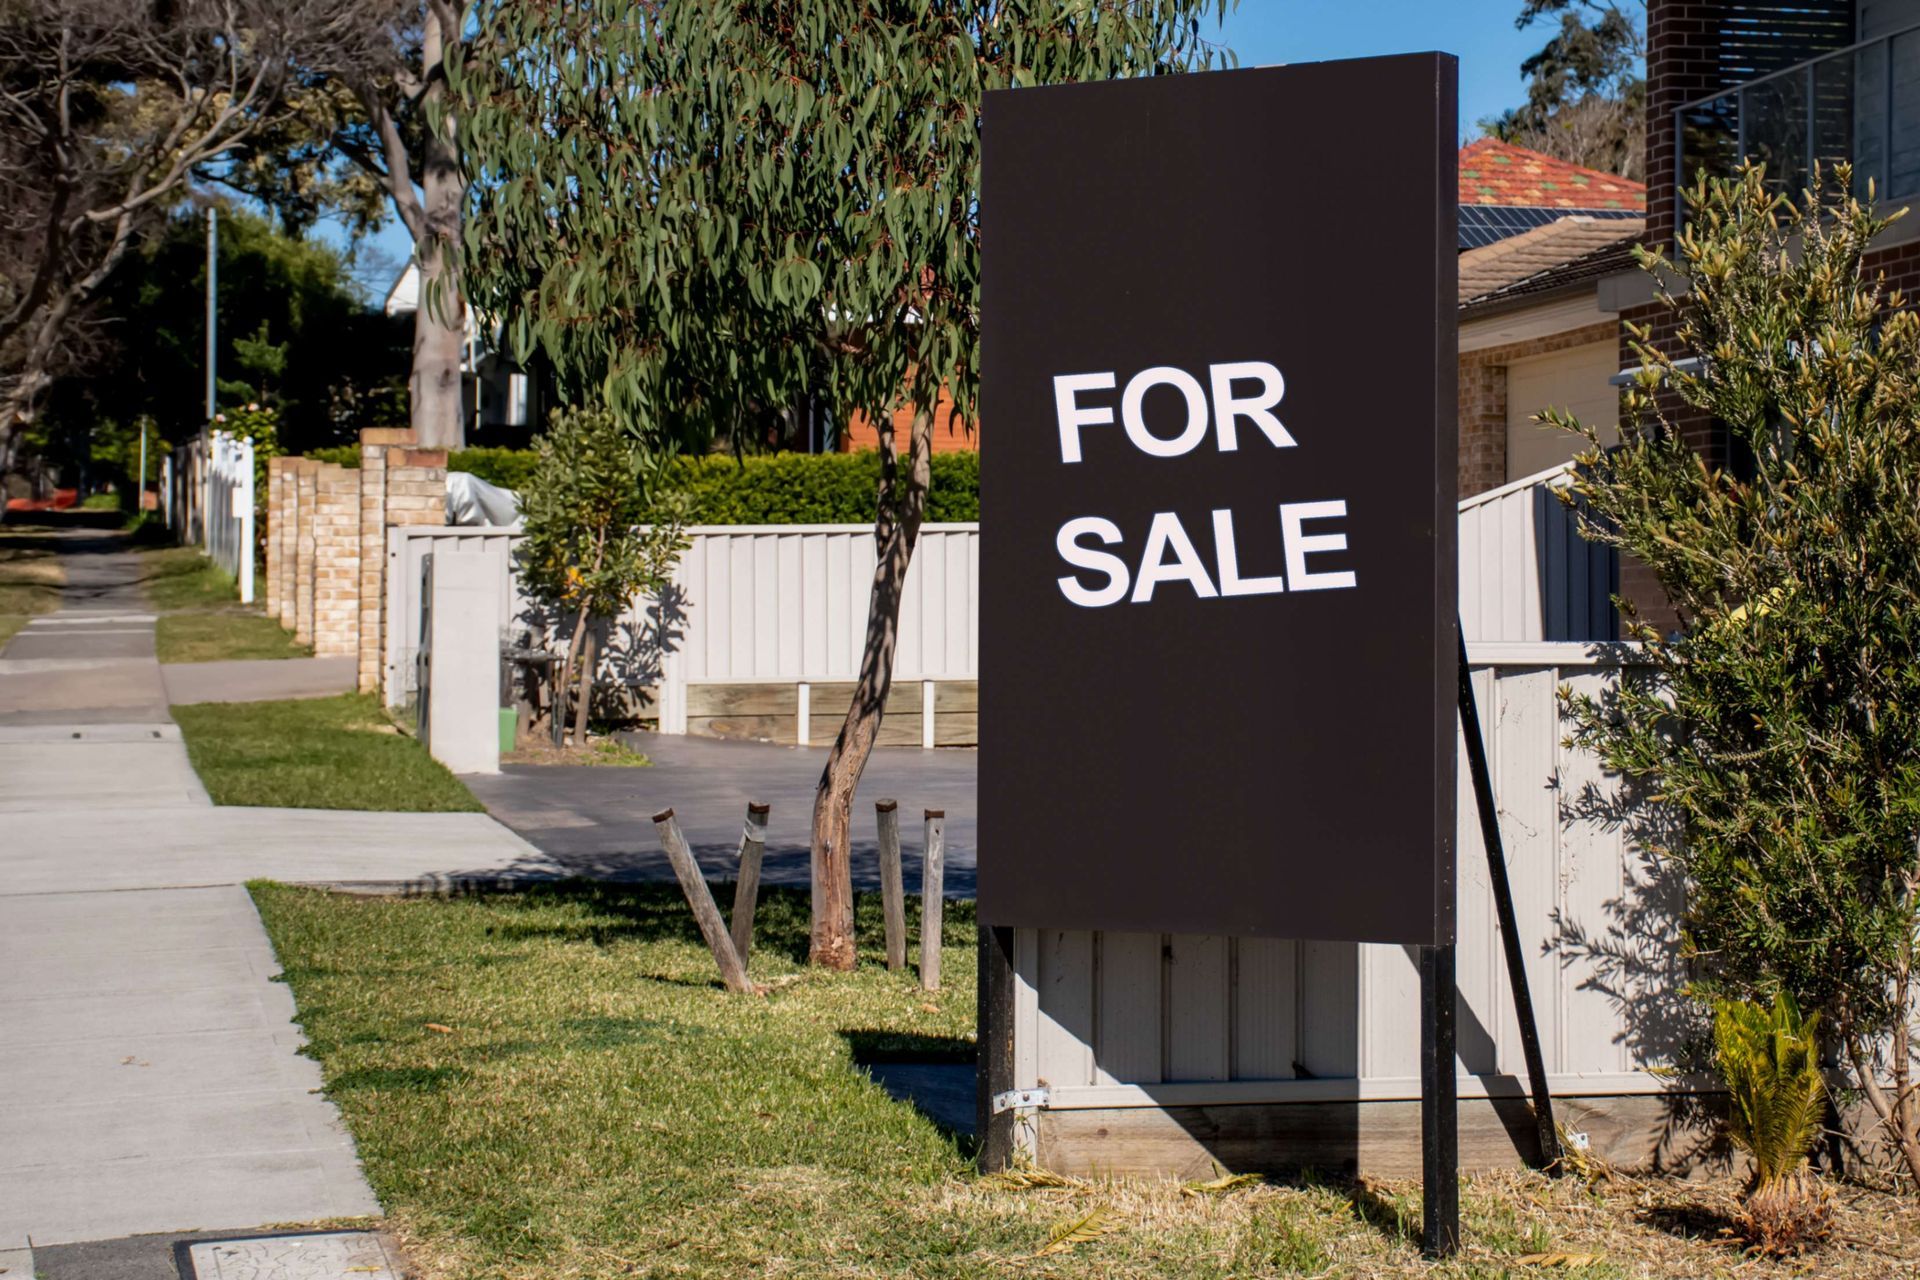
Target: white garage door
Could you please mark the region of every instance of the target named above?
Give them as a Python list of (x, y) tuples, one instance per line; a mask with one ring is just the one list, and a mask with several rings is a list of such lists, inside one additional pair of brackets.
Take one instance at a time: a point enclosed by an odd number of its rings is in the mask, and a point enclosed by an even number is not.
[(1618, 391), (1608, 380), (1619, 371), (1618, 346), (1611, 340), (1514, 361), (1507, 366), (1507, 480), (1512, 481), (1566, 462), (1578, 451), (1580, 441), (1564, 432), (1532, 421), (1534, 415), (1549, 407), (1572, 413), (1581, 423), (1601, 426), (1601, 439), (1608, 444), (1617, 443)]

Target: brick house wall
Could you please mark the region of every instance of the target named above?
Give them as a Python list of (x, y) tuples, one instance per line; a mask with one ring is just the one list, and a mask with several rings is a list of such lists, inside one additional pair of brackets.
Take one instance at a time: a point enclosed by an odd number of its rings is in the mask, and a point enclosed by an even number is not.
[(1612, 340), (1618, 328), (1615, 322), (1607, 321), (1539, 338), (1461, 353), (1458, 366), (1458, 494), (1462, 500), (1507, 483), (1507, 366), (1517, 360)]
[[(1702, 3), (1697, 0), (1649, 0), (1647, 22), (1647, 244), (1672, 247), (1681, 207), (1675, 113), (1684, 104), (1848, 44), (1852, 38), (1852, 0), (1749, 0), (1745, 3)], [(1663, 394), (1659, 407), (1685, 440), (1714, 466), (1724, 467), (1732, 460), (1725, 426)], [(1647, 326), (1649, 344), (1671, 355), (1678, 320), (1655, 301), (1624, 307), (1620, 313), (1620, 356), (1622, 369), (1641, 364), (1628, 324)], [(1636, 561), (1622, 557), (1621, 594), (1633, 602), (1643, 618), (1664, 630), (1679, 623), (1652, 574)], [(1867, 272), (1884, 271), (1889, 283), (1920, 282), (1920, 244), (1868, 254), (1864, 262)]]
[[(979, 423), (973, 424), (970, 430), (964, 429), (953, 419), (951, 401), (943, 391), (935, 408), (932, 450), (937, 453), (977, 450), (979, 446)], [(840, 449), (847, 452), (879, 447), (879, 431), (867, 415), (856, 413), (851, 418), (841, 438)], [(894, 411), (892, 418), (896, 448), (904, 453), (909, 437), (914, 414), (910, 406)]]

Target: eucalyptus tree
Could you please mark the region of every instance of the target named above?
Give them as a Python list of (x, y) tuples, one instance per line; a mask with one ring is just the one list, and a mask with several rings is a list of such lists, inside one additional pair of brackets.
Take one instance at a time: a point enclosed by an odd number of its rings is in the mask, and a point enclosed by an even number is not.
[(121, 262), (199, 182), (224, 180), (242, 166), (249, 146), (286, 130), (302, 108), (302, 64), (311, 58), (350, 59), (364, 46), (365, 26), (330, 0), (177, 0), (161, 6), (136, 0), (11, 0), (0, 8), (0, 464), (57, 375), (84, 366), (87, 314)]
[(878, 429), (881, 463), (875, 499), (876, 564), (856, 694), (822, 772), (812, 815), (813, 961), (845, 969), (854, 959), (848, 849), (853, 792), (876, 739), (891, 681), (903, 587), (925, 511), (936, 415), (974, 424), (979, 375), (980, 99), (986, 90), (1202, 69), (1227, 59), (1202, 33), (1202, 17), (1222, 17), (1234, 0), (676, 0), (672, 3), (480, 0), (473, 39), (450, 69), (473, 192), (464, 268), (476, 301), (502, 315), (517, 351), (543, 350), (574, 394), (599, 396), (640, 430), (698, 443), (747, 410), (824, 396), (841, 424), (862, 415)]

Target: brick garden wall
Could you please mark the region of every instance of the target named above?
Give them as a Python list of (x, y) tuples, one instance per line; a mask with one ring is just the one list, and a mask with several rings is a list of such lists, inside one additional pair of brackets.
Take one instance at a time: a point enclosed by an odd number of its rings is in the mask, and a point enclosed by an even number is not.
[(412, 449), (413, 433), (402, 429), (369, 429), (361, 433), (362, 466), (358, 469), (301, 458), (277, 458), (269, 461), (266, 548), (266, 608), (320, 656), (355, 656), (360, 690), (377, 692), (383, 668), (388, 527), (445, 523), (446, 451)]

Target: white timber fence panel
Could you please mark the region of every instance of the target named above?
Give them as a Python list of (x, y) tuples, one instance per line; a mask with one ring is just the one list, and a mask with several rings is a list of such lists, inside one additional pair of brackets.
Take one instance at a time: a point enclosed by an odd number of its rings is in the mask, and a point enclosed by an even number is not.
[[(1395, 946), (1176, 935), (1020, 930), (1015, 935), (1015, 1088), (1049, 1087), (1051, 1109), (1418, 1098), (1418, 974), (1411, 951)], [(1635, 648), (1621, 644), (1481, 643), (1470, 654), (1526, 961), (1551, 1086), (1557, 1095), (1653, 1094), (1674, 1085), (1660, 1070), (1698, 1027), (1689, 1016), (1678, 957), (1675, 888), (1636, 847), (1631, 828), (1648, 810), (1629, 807), (1589, 753), (1567, 747), (1556, 691), (1562, 685), (1597, 694), (1639, 670)], [(1459, 1076), (1462, 1096), (1523, 1094), (1525, 1070), (1468, 771), (1459, 766), (1458, 889)]]
[(1577, 516), (1557, 495), (1571, 482), (1570, 462), (1461, 501), (1458, 519), (1459, 593), (1462, 625), (1469, 641), (1605, 641), (1618, 637), (1618, 618), (1611, 600), (1619, 585), (1618, 555), (1612, 548), (1587, 542), (1579, 535)]
[(254, 553), (256, 542), (255, 450), (251, 441), (223, 431), (212, 431), (175, 449), (163, 470), (167, 518), (170, 529), (180, 542), (200, 547), (235, 579), (242, 602), (254, 601)]
[(493, 562), (491, 576), (499, 591), (499, 618), (511, 620), (521, 618), (528, 610), (512, 565), (513, 551), (519, 540), (519, 529), (482, 526), (400, 526), (387, 528), (387, 548), (383, 690), (387, 706), (396, 707), (411, 703), (417, 691), (417, 659), (423, 639), (422, 567), (426, 557), (437, 551), (486, 554)]
[[(688, 683), (850, 682), (858, 676), (875, 558), (873, 531), (867, 526), (794, 525), (790, 526), (698, 526), (688, 529), (689, 542), (665, 591), (635, 600), (607, 640), (603, 676), (656, 690), (662, 732), (685, 732)], [(899, 680), (966, 681), (978, 678), (978, 525), (924, 525), (905, 587), (894, 676)], [(388, 535), (386, 690), (391, 706), (409, 698), (419, 640), (420, 560), (440, 544), (464, 551), (483, 549), (498, 559), (504, 614), (513, 629), (537, 626), (537, 611), (518, 586), (512, 565), (520, 531), (514, 527), (390, 528)]]

